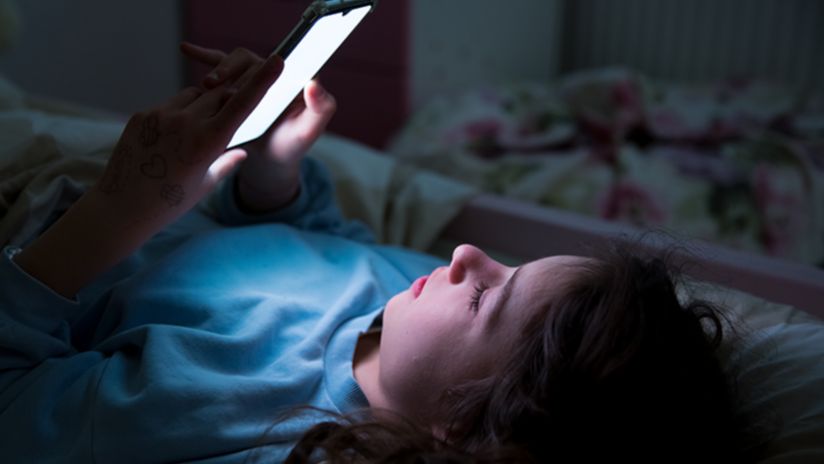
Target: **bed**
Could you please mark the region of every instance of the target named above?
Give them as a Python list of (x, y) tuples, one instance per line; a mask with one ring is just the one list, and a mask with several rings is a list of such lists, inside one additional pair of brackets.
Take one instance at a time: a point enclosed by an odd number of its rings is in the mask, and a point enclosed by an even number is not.
[[(612, 237), (637, 238), (637, 229), (566, 211), (532, 205), (514, 199), (486, 193), (471, 184), (420, 169), (345, 138), (329, 135), (321, 139), (310, 154), (329, 166), (337, 187), (339, 203), (347, 216), (358, 218), (372, 227), (380, 241), (425, 250), (446, 257), (455, 243), (468, 242), (480, 245), (502, 259), (514, 262), (552, 253), (581, 253), (590, 245)], [(824, 316), (824, 273), (812, 266), (744, 253), (697, 242), (687, 248), (689, 256), (698, 259), (688, 293), (720, 302), (753, 331), (745, 348), (729, 352), (740, 366), (739, 383), (754, 386), (741, 409), (768, 408), (776, 413), (781, 427), (760, 462), (806, 462), (824, 459), (824, 330), (820, 317)], [(0, 80), (0, 240), (5, 244), (25, 244), (50, 221), (49, 212), (69, 205), (100, 173), (123, 125), (123, 120), (73, 105), (33, 98), (6, 80)], [(670, 244), (664, 235), (634, 243), (656, 249)]]
[(605, 68), (568, 74), (554, 82), (517, 83), (472, 88), (459, 94), (436, 98), (413, 115), (388, 150), (400, 159), (459, 179), (488, 192), (646, 228), (662, 228), (743, 250), (824, 267), (824, 109), (824, 100), (758, 81), (728, 80), (699, 85), (671, 84), (627, 69)]
[[(460, 94), (435, 99), (412, 116), (389, 147), (389, 153), (401, 161), (457, 179), (491, 195), (478, 198), (468, 207), (481, 214), (465, 214), (447, 233), (463, 234), (478, 231), (477, 241), (495, 235), (488, 245), (509, 238), (514, 252), (521, 257), (558, 252), (601, 235), (637, 235), (640, 229), (658, 231), (658, 240), (694, 249), (697, 258), (711, 256), (697, 271), (702, 278), (726, 283), (773, 300), (789, 303), (817, 313), (824, 280), (824, 148), (824, 109), (819, 102), (761, 82), (719, 82), (703, 86), (662, 83), (625, 69), (610, 68), (574, 73), (552, 83), (519, 83), (470, 89)], [(566, 230), (564, 246), (539, 243), (541, 222)]]

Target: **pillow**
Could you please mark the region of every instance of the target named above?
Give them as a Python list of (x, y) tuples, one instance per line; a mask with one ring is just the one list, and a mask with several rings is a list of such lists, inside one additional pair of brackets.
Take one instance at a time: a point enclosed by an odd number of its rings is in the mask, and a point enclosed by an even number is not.
[(762, 464), (778, 464), (824, 462), (824, 361), (824, 325), (819, 322), (780, 324), (764, 328), (750, 335), (742, 351), (738, 353), (738, 383), (745, 396), (740, 407), (743, 413), (758, 413), (768, 412), (767, 421), (772, 423), (774, 433), (758, 462)]

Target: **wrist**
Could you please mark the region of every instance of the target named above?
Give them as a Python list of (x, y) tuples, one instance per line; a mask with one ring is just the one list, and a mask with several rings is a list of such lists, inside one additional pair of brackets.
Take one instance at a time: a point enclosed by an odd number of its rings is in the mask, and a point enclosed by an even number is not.
[(300, 161), (293, 163), (277, 163), (273, 162), (263, 163), (256, 160), (247, 159), (236, 174), (235, 187), (235, 196), (238, 205), (243, 211), (254, 214), (259, 214), (275, 211), (289, 205), (300, 193)]
[(297, 176), (277, 183), (276, 188), (268, 188), (272, 184), (264, 185), (256, 184), (250, 182), (242, 176), (238, 175), (235, 182), (235, 188), (234, 195), (237, 205), (241, 211), (250, 214), (263, 214), (273, 212), (283, 208), (292, 203), (300, 195), (300, 182)]

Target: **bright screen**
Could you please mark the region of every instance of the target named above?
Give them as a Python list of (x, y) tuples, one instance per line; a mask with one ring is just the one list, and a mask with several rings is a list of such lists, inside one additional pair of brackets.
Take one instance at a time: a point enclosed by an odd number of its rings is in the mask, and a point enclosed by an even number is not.
[(341, 13), (327, 15), (317, 20), (285, 60), (283, 71), (277, 80), (269, 89), (263, 98), (235, 133), (227, 148), (234, 147), (252, 140), (262, 135), (289, 105), (321, 68), (372, 8), (367, 6), (351, 10), (347, 14)]

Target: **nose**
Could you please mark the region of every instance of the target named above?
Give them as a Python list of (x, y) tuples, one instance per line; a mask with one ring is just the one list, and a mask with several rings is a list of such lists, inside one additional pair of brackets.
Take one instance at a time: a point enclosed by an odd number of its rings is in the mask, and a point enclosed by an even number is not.
[(466, 244), (462, 244), (455, 248), (452, 255), (452, 259), (448, 271), (449, 282), (453, 284), (457, 284), (463, 281), (471, 272), (482, 272), (482, 270), (498, 263), (493, 260), (480, 249), (474, 246)]

